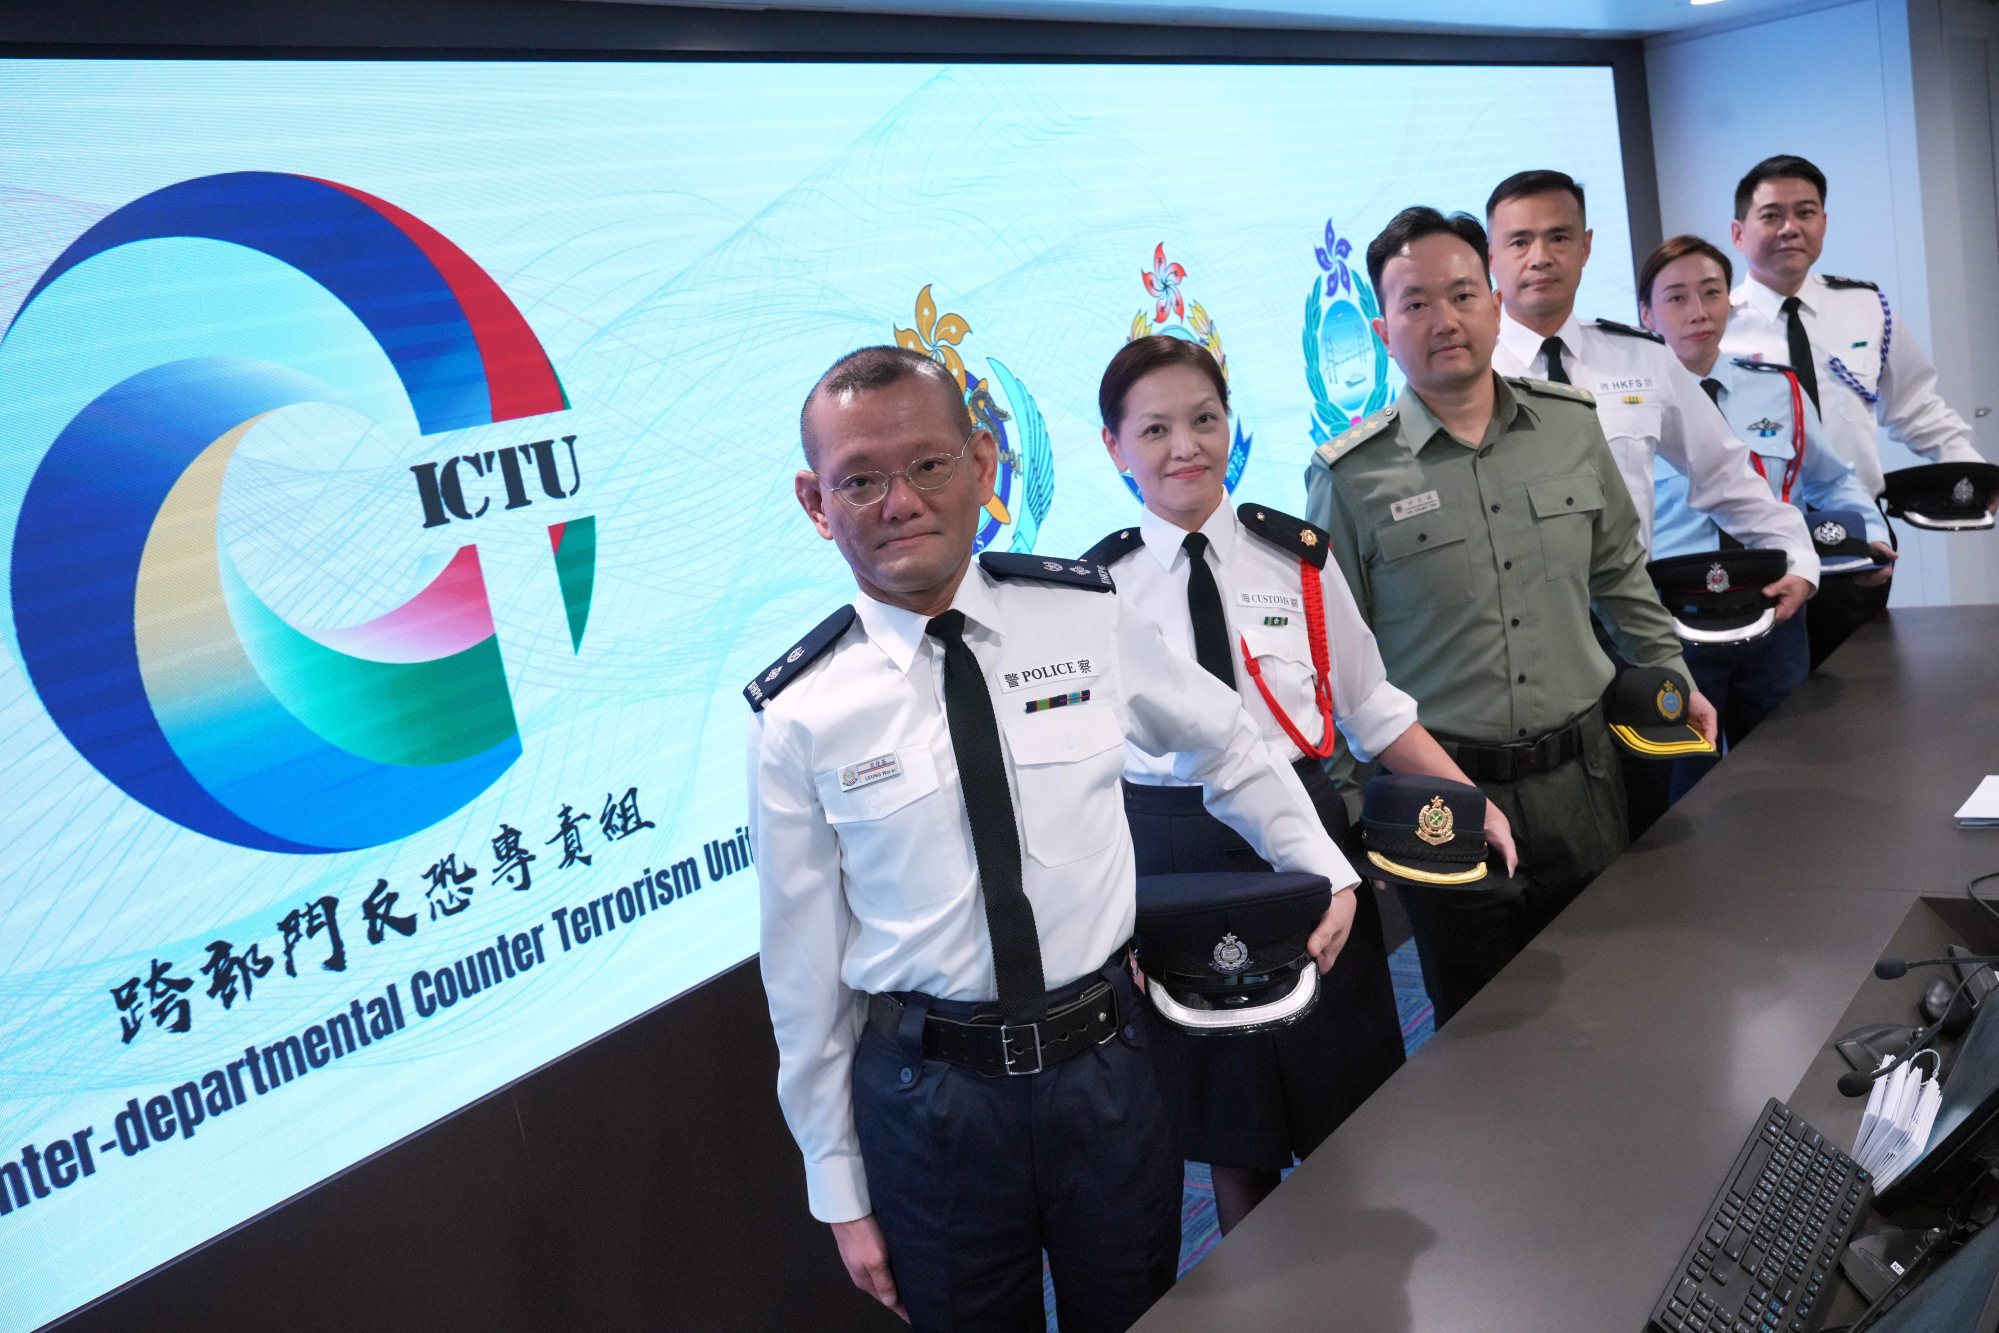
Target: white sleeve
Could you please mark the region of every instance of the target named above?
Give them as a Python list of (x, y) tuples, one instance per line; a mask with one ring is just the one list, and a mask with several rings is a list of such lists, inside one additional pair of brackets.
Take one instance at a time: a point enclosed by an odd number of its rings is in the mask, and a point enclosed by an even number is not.
[(1324, 875), (1336, 891), (1359, 883), (1356, 874), (1327, 834), (1297, 775), (1264, 741), (1237, 694), (1183, 654), (1170, 650), (1156, 622), (1121, 604), (1116, 608), (1115, 646), (1126, 736), (1150, 754), (1175, 754), (1174, 771), (1178, 782), (1202, 785), (1207, 810), (1242, 835), (1263, 858), (1278, 869)]
[(1892, 437), (1912, 451), (1934, 462), (1975, 462), (1983, 459), (1972, 443), (1971, 430), (1965, 421), (1944, 401), (1937, 387), (1937, 374), (1931, 358), (1909, 330), (1897, 324), (1888, 340), (1890, 346), (1877, 383), (1876, 417)]
[(1799, 510), (1774, 498), (1766, 481), (1754, 471), (1748, 446), (1735, 436), (1722, 412), (1709, 400), (1696, 379), (1669, 354), (1661, 360), (1667, 362), (1668, 392), (1659, 451), (1689, 480), (1688, 500), (1692, 507), (1713, 517), (1720, 527), (1749, 547), (1782, 549), (1787, 555), (1791, 572), (1816, 586), (1821, 578), (1819, 560)]
[(1418, 720), (1417, 701), (1389, 681), (1374, 635), (1361, 616), (1351, 591), (1337, 566), (1328, 561), (1329, 569), (1320, 572), (1331, 672), (1335, 721), (1358, 761), (1369, 762), (1394, 743)]
[(866, 1217), (871, 1207), (852, 1114), (852, 1067), (862, 1019), (862, 997), (841, 982), (840, 965), (853, 924), (844, 894), (837, 839), (821, 808), (808, 765), (785, 741), (785, 728), (758, 712), (749, 728), (749, 827), (760, 891), (760, 964), (779, 1052), (778, 1096), (785, 1118), (804, 1157), (809, 1207), (814, 1218), (831, 1223)]

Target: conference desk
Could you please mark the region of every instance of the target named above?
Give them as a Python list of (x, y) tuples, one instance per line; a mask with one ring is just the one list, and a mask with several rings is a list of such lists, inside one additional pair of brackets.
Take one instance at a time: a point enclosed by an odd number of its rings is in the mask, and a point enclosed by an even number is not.
[(1825, 1045), (1856, 1014), (1914, 1022), (1908, 997), (1926, 976), (1871, 983), (1870, 968), (1893, 940), (1928, 942), (1917, 899), (1958, 897), (1967, 878), (1999, 867), (1999, 831), (1956, 829), (1951, 816), (1983, 775), (1999, 768), (1999, 606), (1903, 610), (1860, 631), (1755, 734), (1624, 855), (1136, 1327), (1139, 1333), (1301, 1327), (1385, 1333), (1637, 1333), (1767, 1097), (1781, 1096), (1848, 1145), (1862, 1104), (1840, 1099), (1830, 1084), (1843, 1067)]

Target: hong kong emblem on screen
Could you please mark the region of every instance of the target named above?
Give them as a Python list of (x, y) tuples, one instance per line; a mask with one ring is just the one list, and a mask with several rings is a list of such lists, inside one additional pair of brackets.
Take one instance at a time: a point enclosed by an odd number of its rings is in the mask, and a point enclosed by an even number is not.
[[(272, 852), (320, 853), (383, 845), (436, 823), (486, 791), (523, 751), (476, 545), (461, 546), (442, 571), (400, 606), (358, 625), (307, 629), (289, 622), (254, 592), (217, 534), (223, 477), (239, 444), (267, 415), (298, 404), (344, 402), (343, 389), (271, 360), (185, 353), (164, 338), (147, 365), (97, 394), (49, 440), (27, 486), (12, 542), (12, 608), (22, 658), (39, 699), (66, 739), (108, 781), (167, 820), (224, 842)], [(501, 287), (450, 240), (394, 204), (336, 182), (283, 173), (245, 172), (199, 177), (162, 188), (114, 211), (81, 234), (34, 283), (0, 343), (76, 321), (22, 321), (38, 304), (63, 301), (62, 276), (124, 247), (161, 238), (206, 238), (256, 250), (307, 276), (339, 300), (385, 353), (423, 436), (565, 411), (569, 401), (544, 349)], [(573, 435), (412, 466), (426, 527), (574, 493), (580, 482)], [(547, 527), (573, 650), (581, 650), (597, 565), (595, 519), (575, 518)], [(491, 494), (467, 498), (475, 474)]]

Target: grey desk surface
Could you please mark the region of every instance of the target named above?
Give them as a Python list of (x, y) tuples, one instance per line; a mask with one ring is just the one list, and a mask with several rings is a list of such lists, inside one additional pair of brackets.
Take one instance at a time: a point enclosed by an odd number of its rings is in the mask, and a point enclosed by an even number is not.
[(1602, 1333), (1639, 1328), (1766, 1097), (1839, 1118), (1819, 1068), (1800, 1086), (1919, 896), (1950, 896), (1972, 875), (1999, 868), (1999, 831), (1957, 830), (1950, 817), (1983, 775), (1999, 768), (1999, 607), (1905, 610), (1862, 630), (1770, 720), (1613, 866), (1138, 1325), (1138, 1333), (1295, 1326), (1380, 1333)]

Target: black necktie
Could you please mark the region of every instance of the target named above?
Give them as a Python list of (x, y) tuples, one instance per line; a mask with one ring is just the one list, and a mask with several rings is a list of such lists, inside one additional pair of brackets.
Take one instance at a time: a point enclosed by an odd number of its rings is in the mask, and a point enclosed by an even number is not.
[(1183, 547), (1189, 557), (1187, 597), (1197, 663), (1233, 689), (1237, 686), (1226, 618), (1220, 592), (1212, 571), (1204, 558), (1210, 541), (1202, 534), (1194, 531), (1184, 538)]
[(1563, 342), (1557, 335), (1543, 339), (1542, 350), (1547, 362), (1547, 381), (1568, 385), (1572, 381), (1562, 361)]
[(1788, 350), (1792, 367), (1803, 389), (1815, 408), (1819, 407), (1819, 396), (1812, 350), (1800, 313), (1800, 298), (1794, 295), (1785, 299), (1780, 307), (1786, 318)]
[(995, 714), (982, 670), (964, 638), (965, 615), (954, 608), (929, 621), (925, 630), (944, 646), (944, 694), (948, 726), (971, 830), (991, 942), (998, 997), (1004, 1021), (1010, 1025), (1037, 1022), (1046, 1016), (1044, 975), (1033, 908), (1023, 889), (1021, 854)]
[[(1719, 410), (1719, 396), (1723, 386), (1718, 379), (1710, 376), (1700, 379), (1700, 386)], [(1724, 550), (1742, 549), (1742, 543), (1727, 532), (1718, 529), (1719, 535), (1719, 549)]]

